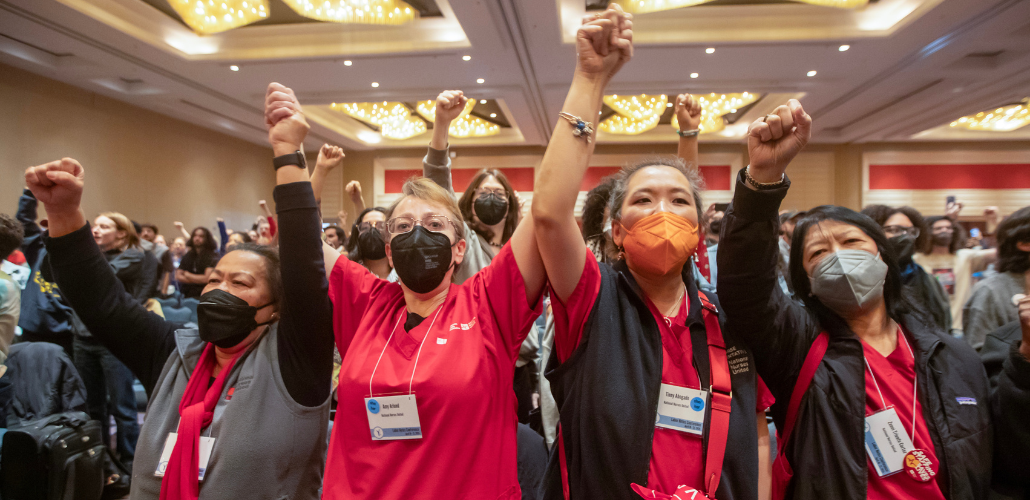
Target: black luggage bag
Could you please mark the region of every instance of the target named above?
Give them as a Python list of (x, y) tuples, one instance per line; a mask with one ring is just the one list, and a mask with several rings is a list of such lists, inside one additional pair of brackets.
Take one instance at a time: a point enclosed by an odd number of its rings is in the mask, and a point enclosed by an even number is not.
[(92, 420), (84, 412), (67, 412), (53, 415), (9, 429), (3, 438), (2, 450), (0, 454), (0, 494), (4, 500), (100, 500), (105, 480), (104, 463), (105, 451), (101, 430), (100, 422)]

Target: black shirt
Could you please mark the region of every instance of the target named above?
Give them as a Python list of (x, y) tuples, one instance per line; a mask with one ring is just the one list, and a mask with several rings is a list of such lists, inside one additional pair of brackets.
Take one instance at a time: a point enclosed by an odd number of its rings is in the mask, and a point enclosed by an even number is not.
[[(178, 269), (194, 274), (203, 275), (206, 273), (206, 269), (215, 267), (219, 259), (217, 255), (213, 252), (208, 252), (198, 253), (195, 249), (191, 249), (183, 256)], [(191, 297), (195, 298), (200, 296), (205, 284), (191, 284), (181, 283), (180, 290), (183, 296), (188, 298)]]

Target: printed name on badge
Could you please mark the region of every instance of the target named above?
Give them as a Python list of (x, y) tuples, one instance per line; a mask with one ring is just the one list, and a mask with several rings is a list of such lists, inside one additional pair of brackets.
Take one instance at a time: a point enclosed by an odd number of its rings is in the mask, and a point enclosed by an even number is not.
[(895, 409), (891, 407), (866, 417), (865, 426), (865, 445), (869, 458), (877, 473), (881, 478), (901, 471), (905, 466), (905, 457), (914, 447), (912, 441), (899, 418)]
[(661, 384), (656, 427), (670, 429), (697, 435), (702, 435), (706, 416), (707, 396), (707, 391), (680, 387), (668, 384)]
[(365, 407), (369, 422), (371, 439), (375, 441), (410, 439), (422, 439), (422, 434), (415, 395), (377, 396), (373, 398), (365, 398)]
[[(199, 480), (203, 481), (206, 473), (213, 448), (215, 438), (201, 436), (199, 441), (200, 447), (198, 459), (199, 469)], [(154, 474), (157, 477), (163, 477), (165, 473), (177, 439), (177, 433), (169, 433), (157, 467)]]

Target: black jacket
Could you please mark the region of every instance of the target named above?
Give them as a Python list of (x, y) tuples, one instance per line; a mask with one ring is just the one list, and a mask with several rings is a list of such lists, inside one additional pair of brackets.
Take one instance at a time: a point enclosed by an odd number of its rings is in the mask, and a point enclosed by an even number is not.
[[(738, 177), (733, 203), (724, 218), (718, 261), (720, 272), (718, 290), (727, 318), (726, 329), (746, 340), (752, 350), (759, 372), (777, 400), (772, 416), (781, 429), (784, 424), (787, 404), (806, 355), (815, 337), (825, 328), (812, 313), (783, 294), (776, 283), (775, 266), (778, 230), (777, 211), (788, 187), (757, 192), (744, 185), (742, 172)], [(994, 422), (986, 373), (975, 352), (963, 342), (909, 315), (899, 321), (909, 331), (915, 355), (920, 401), (940, 465), (937, 481), (948, 499), (987, 499), (991, 481)], [(790, 446), (785, 453), (796, 472), (787, 496), (796, 499), (865, 499), (868, 476), (868, 461), (864, 447), (865, 389), (864, 359), (861, 342), (847, 327), (827, 328), (830, 338), (828, 349), (803, 400)], [(975, 398), (976, 405), (959, 405), (957, 398)], [(1025, 401), (1026, 391), (1017, 397)]]
[[(1030, 404), (1026, 395), (1030, 390), (1030, 362), (1019, 353), (1022, 333), (1020, 323), (1015, 321), (1001, 327), (987, 336), (980, 353), (990, 381), (993, 411), (997, 418), (995, 422), (995, 463), (994, 474), (996, 490), (1016, 498), (1030, 498), (1030, 477), (1021, 453), (1030, 448), (1030, 427), (1027, 423), (1030, 412)], [(1015, 456), (1018, 460), (1006, 460)]]
[(903, 293), (913, 307), (933, 321), (935, 325), (945, 332), (950, 332), (952, 322), (948, 297), (938, 281), (919, 265), (910, 260), (906, 263), (902, 263), (902, 277)]
[(43, 231), (36, 222), (38, 202), (29, 189), (25, 189), (20, 199), (16, 218), (22, 223), (24, 230), (24, 238), (21, 248), (30, 267), (32, 274), (21, 296), (21, 305), (19, 325), (23, 330), (39, 334), (44, 337), (65, 338), (70, 339), (74, 333), (72, 309), (65, 300), (52, 275), (47, 258), (47, 252), (43, 242)]
[(43, 418), (59, 413), (70, 411), (86, 411), (86, 393), (84, 385), (71, 360), (60, 346), (46, 342), (24, 342), (12, 345), (6, 363), (8, 370), (4, 377), (12, 386), (12, 400), (5, 427)]
[[(662, 374), (663, 356), (661, 333), (625, 263), (620, 261), (614, 266), (599, 264), (601, 279), (600, 291), (585, 325), (578, 347), (564, 364), (558, 362), (556, 351), (552, 351), (546, 374), (560, 414), (561, 437), (567, 465), (571, 499), (640, 499), (631, 488), (631, 483), (647, 485)], [(731, 368), (732, 397), (729, 432), (721, 479), (716, 495), (720, 500), (753, 499), (757, 497), (758, 469), (756, 417), (756, 373), (753, 360), (740, 338), (723, 329), (728, 361)], [(701, 380), (701, 387), (708, 389), (711, 379), (706, 330), (692, 265), (684, 266), (683, 279), (690, 297), (687, 323), (690, 329), (693, 363)], [(554, 445), (544, 482), (544, 499), (555, 500), (563, 499), (559, 447)], [(704, 448), (707, 452), (711, 409), (708, 404)], [(709, 300), (719, 308), (715, 295), (708, 293)]]

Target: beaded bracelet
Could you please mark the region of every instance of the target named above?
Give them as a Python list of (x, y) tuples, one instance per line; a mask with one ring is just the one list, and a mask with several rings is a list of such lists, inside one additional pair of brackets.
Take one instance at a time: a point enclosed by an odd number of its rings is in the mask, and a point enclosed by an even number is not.
[(698, 129), (694, 129), (692, 130), (678, 130), (677, 132), (680, 137), (688, 138), (691, 137), (697, 137), (701, 131)]
[(761, 183), (757, 181), (750, 175), (749, 166), (744, 169), (745, 180), (754, 187), (759, 190), (765, 190), (778, 188), (786, 184), (786, 179), (785, 174), (781, 174), (781, 178), (779, 181), (770, 183)]
[(563, 111), (559, 113), (559, 117), (564, 119), (573, 125), (573, 134), (577, 137), (584, 137), (589, 144), (592, 135), (594, 131), (592, 127), (592, 123), (583, 120), (579, 117)]

